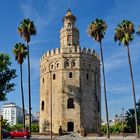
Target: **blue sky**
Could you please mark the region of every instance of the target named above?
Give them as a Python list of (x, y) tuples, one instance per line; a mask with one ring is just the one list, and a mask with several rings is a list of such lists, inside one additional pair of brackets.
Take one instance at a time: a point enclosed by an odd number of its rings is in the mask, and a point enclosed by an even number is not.
[[(129, 69), (127, 55), (127, 50), (122, 46), (118, 46), (118, 44), (113, 41), (114, 30), (117, 24), (121, 22), (124, 19), (130, 20), (135, 23), (135, 28), (137, 28), (140, 23), (139, 19), (140, 7), (140, 0), (123, 0), (125, 1), (119, 0), (70, 0), (70, 7), (73, 13), (77, 18), (77, 25), (80, 31), (80, 43), (81, 47), (85, 47), (95, 49), (99, 54), (99, 48), (98, 44), (90, 38), (87, 34), (87, 28), (90, 22), (97, 18), (101, 18), (106, 21), (108, 27), (106, 35), (103, 41), (103, 49), (104, 53), (105, 65), (107, 88), (107, 92), (109, 112), (109, 118), (112, 119), (116, 113), (121, 114), (121, 108), (127, 109), (133, 107), (133, 100), (131, 90), (131, 83), (129, 75)], [(17, 75), (19, 75), (19, 68), (18, 63), (14, 61), (14, 57), (12, 53), (12, 48), (15, 43), (20, 42), (24, 42), (19, 36), (16, 30), (19, 24), (19, 22), (28, 17), (33, 20), (37, 28), (37, 35), (31, 38), (30, 46), (31, 54), (31, 74), (32, 108), (33, 112), (39, 111), (39, 60), (42, 55), (48, 50), (59, 47), (59, 32), (62, 26), (62, 18), (65, 14), (68, 8), (67, 4), (67, 0), (39, 0), (41, 1), (33, 0), (16, 0), (12, 1), (8, 0), (1, 0), (0, 9), (0, 15), (1, 19), (0, 26), (0, 52), (2, 52), (10, 54), (12, 63), (12, 68), (17, 69)], [(140, 38), (135, 35), (135, 40), (130, 44), (131, 56), (133, 67), (137, 101), (140, 97), (140, 51), (139, 47), (140, 45)], [(15, 89), (16, 90), (8, 94), (8, 102), (16, 102), (20, 107), (21, 105), (20, 87), (19, 80), (18, 76), (14, 81), (16, 84)], [(23, 74), (24, 78), (25, 96), (26, 108), (28, 108), (27, 80), (27, 61), (23, 64), (24, 72)], [(102, 91), (102, 118), (105, 118), (103, 89)], [(4, 103), (2, 101), (1, 105)]]

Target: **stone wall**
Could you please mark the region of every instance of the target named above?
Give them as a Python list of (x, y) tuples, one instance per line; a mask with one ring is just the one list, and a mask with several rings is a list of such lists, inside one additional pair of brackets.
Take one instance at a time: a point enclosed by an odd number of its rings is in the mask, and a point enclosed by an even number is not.
[[(68, 127), (68, 122), (74, 122), (74, 131), (79, 131), (81, 124), (85, 129), (87, 131), (92, 132), (96, 132), (100, 125), (100, 110), (98, 113), (98, 108), (100, 108), (100, 63), (99, 58), (95, 51), (91, 51), (90, 49), (83, 48), (82, 50), (78, 45), (75, 52), (74, 46), (62, 52), (58, 49), (49, 51), (41, 57), (40, 64), (40, 132), (43, 132), (43, 130), (48, 131), (50, 130), (51, 116), (51, 93), (52, 95), (52, 126), (53, 132), (57, 133), (60, 125), (67, 131)], [(67, 104), (68, 98), (74, 98), (74, 109), (67, 109)], [(44, 101), (44, 110), (42, 110), (42, 101)], [(70, 71), (72, 74), (72, 78), (69, 78)], [(43, 125), (44, 123), (46, 127), (46, 121), (47, 125), (46, 129)], [(55, 79), (52, 78), (55, 73)], [(88, 79), (86, 78), (88, 73)]]

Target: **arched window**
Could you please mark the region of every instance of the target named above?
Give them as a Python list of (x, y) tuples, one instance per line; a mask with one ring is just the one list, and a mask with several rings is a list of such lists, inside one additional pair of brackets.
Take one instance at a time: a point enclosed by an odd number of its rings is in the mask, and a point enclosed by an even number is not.
[(67, 108), (69, 109), (70, 108), (74, 108), (74, 99), (73, 98), (69, 98), (67, 101)]
[(86, 79), (89, 79), (89, 74), (87, 72), (86, 77)]
[(68, 27), (71, 27), (71, 23), (68, 23)]
[[(75, 47), (75, 51), (76, 53), (77, 51), (77, 47)], [(73, 45), (75, 46), (75, 44)]]
[(42, 83), (44, 83), (44, 76), (42, 79)]
[(69, 92), (72, 92), (72, 88), (70, 86), (68, 89)]
[(53, 69), (53, 63), (51, 66), (51, 69)]
[(57, 69), (59, 67), (59, 63), (57, 63)]
[(42, 69), (42, 73), (44, 73), (44, 69)]
[(69, 67), (69, 62), (66, 62), (66, 66)]
[(72, 64), (73, 67), (75, 67), (75, 61), (73, 61)]
[(89, 69), (91, 66), (91, 64), (89, 64)]
[(44, 110), (44, 101), (42, 101), (41, 106), (41, 110)]
[(85, 67), (85, 63), (83, 63), (84, 68)]
[(53, 80), (57, 79), (56, 78), (56, 75), (54, 73), (53, 75)]
[(69, 78), (72, 78), (73, 77), (72, 72), (69, 72)]
[(67, 62), (65, 60), (64, 64), (64, 68), (68, 67), (67, 66)]

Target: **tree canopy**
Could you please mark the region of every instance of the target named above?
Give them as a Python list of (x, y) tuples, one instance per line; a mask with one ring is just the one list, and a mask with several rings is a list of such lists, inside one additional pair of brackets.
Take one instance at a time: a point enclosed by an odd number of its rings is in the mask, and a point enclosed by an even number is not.
[(14, 45), (13, 52), (15, 56), (15, 60), (20, 64), (22, 64), (27, 55), (27, 48), (24, 44), (20, 43), (17, 43)]
[(18, 32), (20, 36), (24, 38), (25, 41), (29, 43), (30, 41), (30, 36), (37, 34), (36, 33), (36, 28), (34, 24), (34, 22), (29, 19), (25, 19), (21, 22), (20, 23), (20, 24), (18, 28)]
[(134, 39), (134, 35), (133, 35), (135, 32), (134, 25), (131, 21), (125, 20), (124, 20), (119, 24), (118, 24), (117, 28), (115, 30), (114, 40), (115, 42), (118, 41), (120, 46), (122, 43), (124, 46), (128, 46), (130, 42)]
[(17, 70), (13, 69), (10, 68), (11, 64), (9, 55), (1, 53), (0, 54), (0, 101), (4, 101), (8, 98), (6, 97), (7, 93), (8, 93), (13, 90), (14, 90), (14, 88), (15, 84), (12, 82), (10, 81), (16, 77), (16, 71)]
[(101, 19), (97, 19), (89, 25), (88, 30), (88, 34), (94, 39), (98, 42), (102, 42), (101, 41), (104, 37), (107, 27), (107, 26), (106, 22)]

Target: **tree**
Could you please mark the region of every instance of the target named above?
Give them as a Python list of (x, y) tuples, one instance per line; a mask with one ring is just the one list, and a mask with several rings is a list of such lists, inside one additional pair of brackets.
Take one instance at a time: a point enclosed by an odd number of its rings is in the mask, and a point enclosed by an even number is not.
[(21, 91), (22, 102), (23, 116), (23, 125), (25, 131), (25, 113), (24, 100), (23, 85), (22, 69), (22, 65), (24, 61), (25, 57), (26, 59), (27, 53), (27, 48), (24, 44), (18, 43), (17, 43), (14, 45), (13, 52), (15, 56), (15, 60), (19, 63), (20, 67), (20, 77)]
[(108, 111), (107, 99), (106, 90), (106, 82), (105, 77), (104, 62), (103, 56), (102, 45), (102, 40), (104, 37), (106, 30), (107, 26), (105, 22), (106, 21), (104, 21), (100, 19), (97, 19), (89, 25), (88, 29), (88, 33), (93, 39), (99, 43), (100, 48), (100, 52), (102, 64), (103, 81), (104, 83), (104, 89), (105, 105), (106, 114), (107, 128), (107, 137), (110, 138), (109, 127)]
[(1, 53), (0, 54), (0, 101), (4, 101), (7, 100), (7, 93), (12, 92), (10, 91), (14, 90), (14, 88), (15, 84), (10, 81), (16, 77), (16, 71), (17, 70), (13, 69), (10, 68), (11, 64), (9, 55)]
[(8, 131), (12, 130), (11, 129), (10, 123), (5, 119), (3, 119), (2, 126), (2, 128), (6, 129)]
[(29, 130), (31, 133), (31, 96), (30, 81), (30, 55), (29, 48), (30, 36), (35, 35), (36, 35), (36, 29), (34, 24), (32, 20), (31, 22), (30, 19), (25, 19), (21, 22), (20, 23), (20, 24), (18, 28), (18, 32), (21, 37), (23, 37), (23, 38), (27, 44), (27, 48), (28, 56), (27, 54), (28, 66), (28, 88), (29, 104)]
[(136, 104), (135, 89), (133, 77), (132, 67), (130, 54), (129, 45), (132, 40), (133, 42), (134, 36), (133, 34), (135, 33), (134, 26), (134, 25), (131, 21), (125, 20), (124, 20), (119, 24), (118, 24), (117, 28), (115, 30), (114, 40), (115, 42), (118, 41), (120, 46), (122, 43), (127, 49), (128, 56), (128, 60), (130, 69), (130, 74), (132, 89), (132, 93), (134, 102), (134, 106), (135, 118), (136, 135), (138, 138), (138, 128), (137, 117)]
[[(135, 132), (135, 116), (135, 112), (133, 108), (130, 109), (129, 108), (127, 112), (126, 110), (125, 118), (127, 126), (127, 131), (130, 132)], [(138, 121), (138, 125), (140, 125), (140, 99), (136, 104), (137, 115)], [(132, 125), (133, 123), (134, 125)]]

